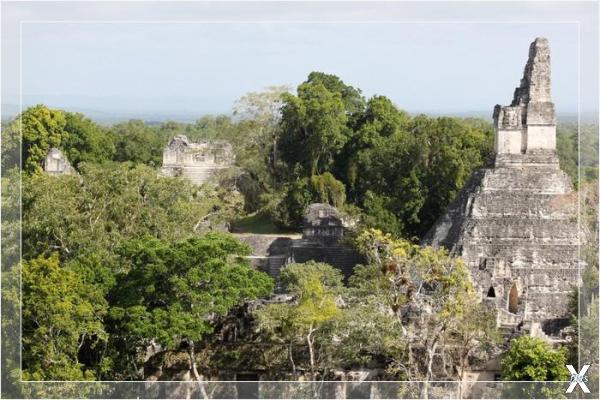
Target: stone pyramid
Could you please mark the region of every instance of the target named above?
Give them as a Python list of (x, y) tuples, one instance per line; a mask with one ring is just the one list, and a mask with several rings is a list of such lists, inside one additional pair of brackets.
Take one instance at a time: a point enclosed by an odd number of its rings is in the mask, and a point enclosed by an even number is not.
[(554, 105), (551, 98), (550, 52), (548, 41), (538, 37), (530, 46), (529, 56), (520, 85), (515, 91), (511, 106), (496, 106), (494, 110), (495, 140), (496, 155), (493, 167), (476, 171), (443, 216), (424, 238), (424, 244), (447, 247), (450, 252), (463, 258), (469, 267), (472, 279), (483, 301), (497, 310), (498, 326), (530, 329), (531, 335), (556, 336), (568, 322), (568, 309), (570, 294), (578, 281), (578, 260), (579, 246), (576, 208), (577, 198), (568, 176), (560, 169), (556, 149), (556, 123)]

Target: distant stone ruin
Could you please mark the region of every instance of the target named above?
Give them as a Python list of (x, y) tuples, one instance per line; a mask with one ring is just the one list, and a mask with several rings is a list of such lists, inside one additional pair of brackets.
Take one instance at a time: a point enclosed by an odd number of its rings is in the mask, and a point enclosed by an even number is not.
[(43, 164), (44, 170), (47, 174), (53, 175), (74, 174), (75, 171), (64, 154), (57, 148), (51, 148), (49, 151)]
[(328, 243), (337, 241), (343, 237), (345, 229), (343, 220), (339, 211), (331, 205), (319, 203), (309, 204), (306, 210), (303, 221), (303, 238)]
[(233, 165), (234, 158), (231, 144), (223, 140), (219, 140), (192, 142), (184, 135), (176, 135), (168, 144), (163, 153), (163, 160), (161, 173), (166, 176), (183, 176), (188, 178), (195, 184), (201, 184), (207, 182), (217, 171), (225, 169)]
[(550, 51), (547, 39), (538, 38), (530, 45), (529, 56), (520, 85), (515, 91), (514, 98), (510, 106), (495, 106), (494, 119), (496, 135), (494, 167), (476, 171), (443, 216), (425, 237), (424, 244), (445, 247), (465, 260), (482, 301), (496, 309), (498, 326), (510, 330), (524, 329), (533, 335), (560, 339), (561, 329), (568, 324), (568, 303), (573, 287), (578, 284), (578, 248), (579, 244), (576, 214), (576, 200), (569, 177), (560, 169), (556, 149), (556, 123), (554, 105), (551, 98)]
[(314, 261), (327, 263), (339, 269), (346, 278), (351, 275), (355, 266), (365, 261), (359, 253), (342, 241), (347, 231), (353, 227), (353, 221), (334, 207), (326, 204), (315, 203), (308, 206), (305, 211), (302, 236), (296, 235), (266, 235), (236, 234), (238, 239), (250, 245), (254, 249), (252, 258), (254, 265), (276, 279), (278, 279), (281, 268), (290, 263), (301, 263), (313, 260)]
[(495, 144), (496, 152), (496, 165), (500, 166), (515, 163), (520, 164), (532, 162), (536, 164), (543, 163), (555, 164), (557, 160), (556, 151), (556, 122), (554, 105), (551, 98), (550, 51), (548, 41), (544, 38), (538, 38), (530, 45), (529, 56), (520, 85), (515, 89), (514, 97), (510, 106), (495, 105), (493, 117), (496, 130)]
[(289, 257), (288, 262), (304, 263), (310, 260), (327, 263), (341, 270), (347, 279), (352, 273), (355, 266), (364, 261), (361, 255), (351, 247), (345, 244), (342, 240), (345, 235), (353, 225), (353, 221), (348, 217), (344, 216), (338, 209), (328, 204), (314, 203), (306, 207), (303, 223), (303, 234), (301, 239), (292, 241), (289, 251)]

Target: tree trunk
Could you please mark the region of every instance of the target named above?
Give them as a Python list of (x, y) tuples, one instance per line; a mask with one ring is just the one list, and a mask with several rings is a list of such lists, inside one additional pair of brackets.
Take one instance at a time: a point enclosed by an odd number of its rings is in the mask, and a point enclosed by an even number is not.
[(96, 368), (97, 377), (101, 377), (101, 371), (100, 367), (104, 358), (105, 354), (107, 350), (108, 340), (103, 340), (103, 348), (98, 361)]
[(273, 142), (273, 152), (272, 170), (274, 171), (277, 164), (277, 156), (278, 158), (277, 151), (277, 137), (274, 137)]
[(468, 350), (466, 353), (462, 352), (460, 359), (460, 375), (459, 380), (460, 378), (459, 393), (459, 399), (462, 399), (463, 395), (463, 385), (464, 375), (465, 365), (468, 355)]
[(190, 358), (190, 362), (191, 370), (195, 378), (198, 383), (200, 390), (204, 399), (209, 399), (207, 394), (201, 377), (198, 372), (195, 357), (194, 341), (189, 340), (188, 354)]
[(316, 380), (315, 360), (314, 349), (314, 343), (312, 335), (315, 330), (311, 324), (309, 328), (308, 334), (306, 340), (307, 338), (307, 342), (309, 349), (310, 362), (311, 376), (311, 384), (313, 388), (314, 396), (315, 398), (319, 398)]
[(408, 332), (407, 331), (407, 330), (403, 324), (402, 319), (401, 313), (398, 311), (396, 314), (397, 320), (400, 326), (403, 335), (406, 336)]
[(427, 349), (427, 372), (425, 381), (424, 394), (424, 398), (428, 400), (428, 395), (429, 383), (431, 379), (433, 376), (432, 365), (433, 367), (433, 361), (437, 347), (437, 339), (433, 342), (431, 347)]
[(313, 345), (312, 335), (314, 332), (314, 330), (311, 323), (309, 329), (308, 334), (306, 338), (309, 350), (311, 372), (312, 378), (311, 378), (314, 382), (315, 378), (315, 361)]
[(292, 345), (292, 340), (291, 338), (288, 347), (288, 356), (291, 363), (292, 369), (292, 371), (294, 379), (296, 379), (296, 368), (294, 360), (292, 350), (293, 352)]
[(432, 378), (433, 374), (432, 368), (433, 364), (433, 360), (437, 346), (437, 342), (434, 342), (431, 347), (427, 350), (428, 357), (427, 362), (427, 373), (426, 378), (428, 381)]

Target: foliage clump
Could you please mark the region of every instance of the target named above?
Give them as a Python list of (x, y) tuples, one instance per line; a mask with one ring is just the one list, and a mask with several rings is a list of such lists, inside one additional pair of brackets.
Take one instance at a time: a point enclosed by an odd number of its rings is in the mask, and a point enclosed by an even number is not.
[[(282, 270), (282, 282), (294, 297), (291, 302), (270, 304), (256, 311), (256, 322), (264, 340), (287, 346), (288, 363), (278, 359), (279, 368), (296, 378), (301, 371), (308, 371), (310, 379), (332, 379), (333, 373), (341, 368), (384, 368), (386, 378), (397, 380), (415, 380), (454, 379), (461, 377), (468, 365), (468, 360), (483, 358), (497, 351), (498, 336), (493, 315), (476, 301), (466, 268), (461, 260), (450, 257), (445, 251), (423, 248), (404, 240), (398, 240), (377, 230), (367, 230), (357, 238), (358, 245), (368, 258), (368, 265), (356, 267), (347, 287), (342, 285), (340, 273), (329, 265), (311, 262), (291, 265)], [(446, 366), (442, 369), (435, 367), (434, 360), (441, 356)], [(459, 364), (458, 373), (450, 367)]]
[[(484, 165), (491, 155), (493, 138), (491, 125), (475, 120), (461, 120), (454, 118), (430, 118), (424, 115), (412, 117), (398, 108), (385, 96), (375, 96), (367, 100), (362, 96), (360, 90), (346, 84), (336, 76), (322, 73), (311, 73), (306, 81), (297, 87), (297, 95), (284, 94), (276, 146), (277, 151), (276, 178), (284, 189), (279, 204), (274, 213), (274, 219), (287, 227), (299, 227), (300, 219), (292, 213), (308, 203), (323, 202), (340, 207), (345, 201), (361, 209), (365, 226), (388, 230), (399, 238), (423, 235), (454, 198), (473, 170)], [(333, 197), (325, 192), (340, 194)]]
[(564, 381), (569, 379), (569, 373), (565, 366), (567, 364), (566, 349), (560, 348), (555, 350), (546, 342), (542, 339), (526, 336), (522, 336), (513, 340), (508, 351), (502, 358), (502, 375), (504, 380), (513, 381)]

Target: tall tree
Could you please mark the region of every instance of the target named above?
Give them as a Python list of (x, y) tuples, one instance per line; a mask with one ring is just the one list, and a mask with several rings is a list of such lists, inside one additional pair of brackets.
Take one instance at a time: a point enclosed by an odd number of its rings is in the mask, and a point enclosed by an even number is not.
[[(287, 164), (287, 168), (301, 168), (303, 176), (308, 176), (330, 171), (334, 160), (348, 140), (351, 133), (350, 125), (355, 115), (364, 108), (364, 100), (359, 90), (347, 85), (335, 75), (331, 75), (320, 72), (312, 72), (306, 81), (297, 87), (297, 96), (289, 94), (284, 95), (283, 99), (281, 127), (282, 131), (279, 143), (282, 159)], [(303, 148), (304, 152), (298, 152), (299, 148)]]
[(295, 296), (295, 302), (291, 304), (272, 304), (257, 312), (259, 327), (272, 336), (280, 337), (282, 341), (288, 344), (288, 354), (293, 374), (296, 375), (296, 362), (294, 358), (294, 344), (303, 343), (309, 351), (308, 367), (313, 381), (317, 378), (319, 358), (317, 352), (316, 337), (323, 329), (325, 324), (339, 316), (340, 311), (336, 303), (336, 294), (342, 289), (342, 277), (339, 271), (329, 265), (310, 261), (303, 264), (291, 264), (281, 271), (282, 284), (286, 286), (288, 291)]
[(23, 263), (22, 273), (23, 285), (23, 375), (25, 380), (94, 380), (94, 373), (86, 369), (78, 360), (78, 354), (87, 339), (97, 342), (108, 340), (103, 325), (103, 319), (107, 309), (107, 305), (100, 291), (92, 285), (86, 284), (82, 278), (72, 270), (60, 266), (58, 254), (54, 253), (48, 258), (40, 257)]
[[(471, 304), (476, 302), (474, 290), (465, 265), (460, 259), (450, 257), (446, 251), (434, 249), (430, 247), (422, 248), (407, 241), (394, 239), (391, 235), (373, 229), (363, 232), (357, 239), (357, 244), (369, 261), (369, 266), (358, 269), (357, 274), (351, 278), (351, 284), (363, 293), (379, 294), (381, 301), (397, 316), (412, 315), (401, 327), (408, 345), (406, 365), (410, 366), (408, 373), (411, 378), (419, 377), (426, 382), (425, 395), (427, 395), (428, 382), (434, 378), (433, 362), (438, 351), (444, 352), (444, 344), (453, 331), (463, 322)], [(420, 349), (424, 350), (425, 356), (423, 362), (414, 356)]]
[[(340, 93), (331, 92), (321, 83), (312, 84), (307, 82), (298, 87), (298, 96), (285, 95), (282, 110), (282, 133), (280, 146), (283, 158), (292, 169), (296, 163), (302, 168), (306, 177), (327, 171), (331, 166), (335, 155), (341, 150), (347, 139), (348, 130), (346, 125), (347, 117)], [(298, 152), (299, 147), (305, 150), (302, 152)]]
[(158, 130), (147, 125), (143, 121), (137, 120), (132, 120), (112, 126), (112, 131), (115, 138), (115, 145), (116, 149), (115, 156), (115, 161), (126, 162), (143, 163), (152, 166), (160, 166), (162, 159), (162, 151), (168, 140), (168, 136), (162, 136)]
[(308, 76), (306, 83), (316, 84), (319, 83), (325, 86), (331, 93), (339, 93), (343, 101), (346, 112), (349, 116), (359, 112), (364, 109), (365, 102), (360, 89), (355, 88), (346, 84), (338, 77), (334, 75), (321, 72), (313, 71)]
[(276, 189), (277, 167), (279, 163), (279, 152), (277, 146), (280, 131), (279, 124), (281, 117), (282, 95), (289, 92), (288, 86), (271, 86), (260, 92), (249, 92), (234, 103), (233, 114), (238, 121), (236, 126), (237, 130), (236, 135), (232, 139), (236, 156), (236, 164), (239, 168), (237, 184), (245, 198), (245, 208), (252, 213), (268, 202), (265, 198)]
[(64, 113), (66, 121), (61, 147), (64, 151), (67, 158), (74, 167), (78, 168), (81, 162), (95, 163), (99, 163), (111, 160), (115, 152), (114, 138), (109, 129), (100, 126), (84, 116), (83, 114), (66, 112)]
[(112, 306), (110, 310), (111, 331), (117, 341), (126, 343), (125, 353), (129, 350), (137, 351), (155, 341), (168, 349), (177, 349), (182, 343), (186, 346), (192, 374), (200, 382), (201, 377), (197, 369), (196, 345), (212, 331), (211, 319), (217, 315), (225, 315), (233, 306), (269, 294), (274, 287), (270, 277), (251, 268), (248, 261), (242, 257), (250, 254), (250, 248), (227, 235), (212, 233), (206, 235), (171, 243), (148, 237), (131, 241), (123, 245), (120, 252), (126, 271), (120, 278), (110, 297)]
[(3, 139), (6, 147), (2, 150), (6, 153), (10, 153), (12, 149), (17, 149), (22, 140), (21, 166), (24, 172), (31, 173), (42, 171), (42, 164), (51, 147), (60, 147), (64, 133), (66, 122), (64, 114), (58, 110), (50, 109), (43, 105), (37, 105), (27, 109), (15, 119), (7, 129)]

